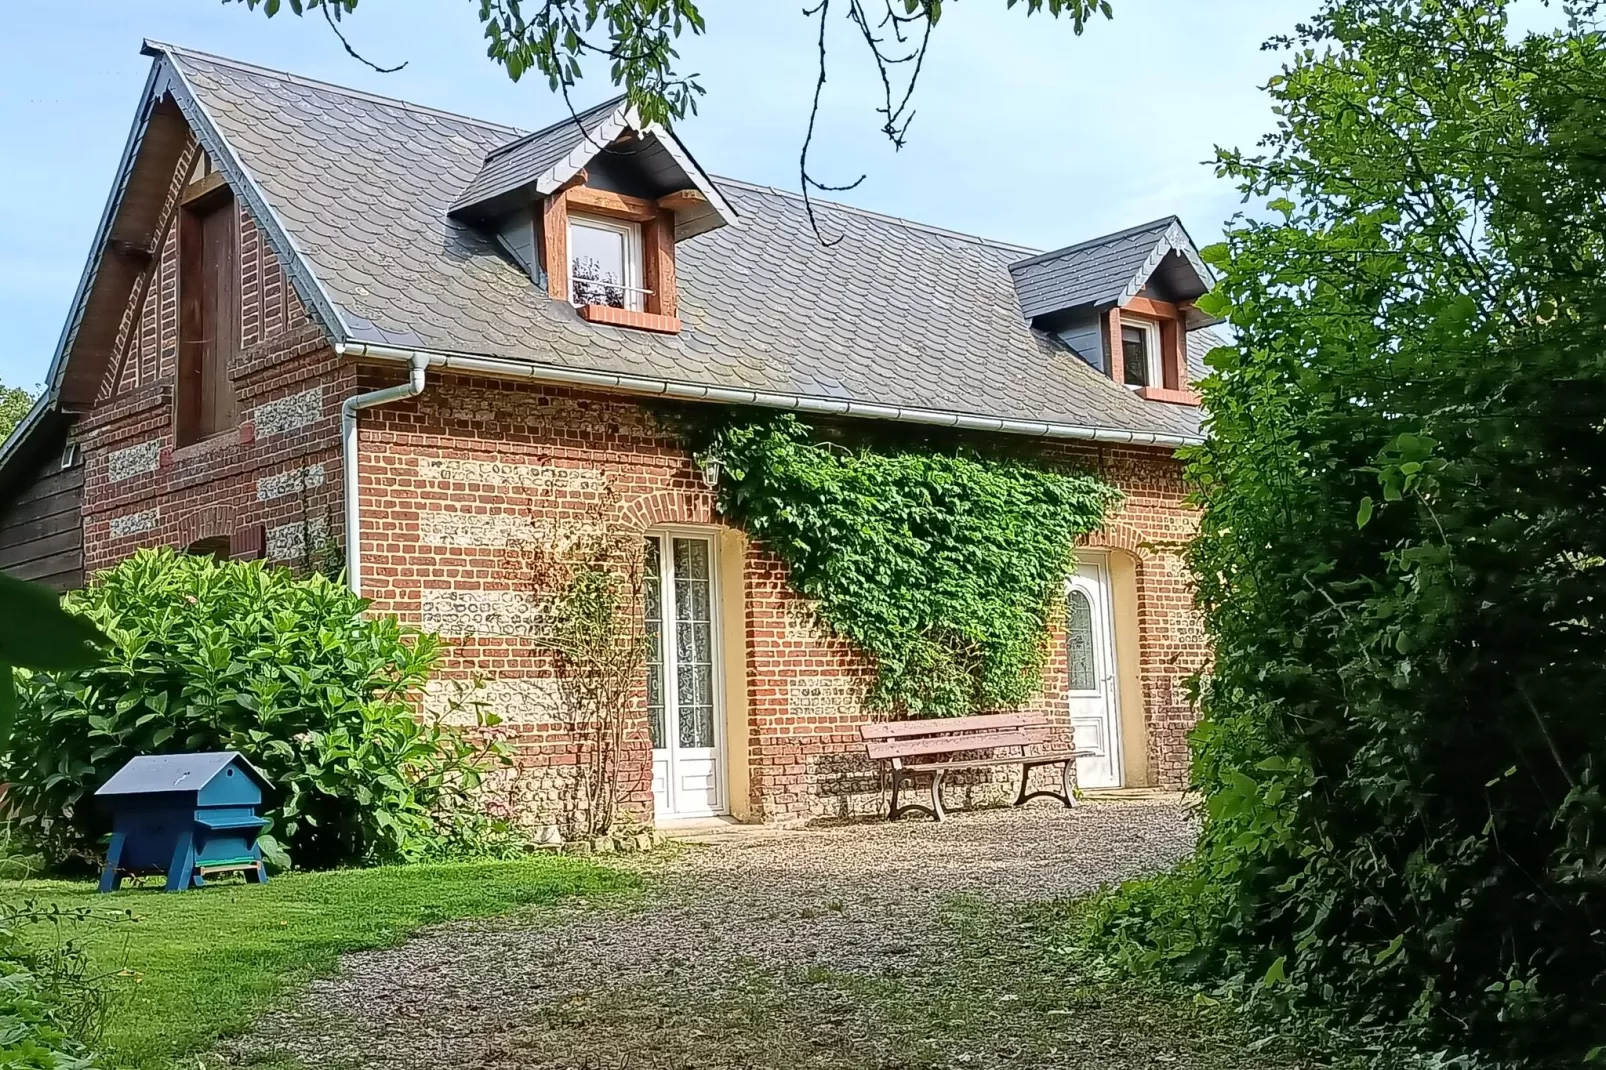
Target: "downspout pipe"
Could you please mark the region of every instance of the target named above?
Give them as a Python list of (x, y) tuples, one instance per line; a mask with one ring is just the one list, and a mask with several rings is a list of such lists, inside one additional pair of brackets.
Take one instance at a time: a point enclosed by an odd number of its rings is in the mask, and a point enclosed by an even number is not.
[[(408, 382), (354, 395), (345, 399), (341, 407), (341, 435), (345, 538), (345, 563), (348, 586), (356, 594), (361, 596), (361, 515), (358, 479), (358, 416), (360, 412), (418, 396), (424, 391), (430, 359), (426, 353), (414, 352), (407, 357), (410, 368)], [(343, 343), (334, 346), (338, 355), (346, 356), (349, 348)]]
[(1103, 443), (1181, 447), (1203, 443), (1201, 435), (1155, 433), (1051, 422), (997, 418), (943, 410), (906, 407), (691, 384), (643, 376), (576, 370), (501, 358), (401, 348), (377, 343), (349, 342), (337, 347), (337, 351), (351, 358), (411, 362), (416, 370), (418, 359), (438, 369), (543, 383), (606, 389), (641, 395), (779, 409), (812, 414), (858, 417), (953, 428)]

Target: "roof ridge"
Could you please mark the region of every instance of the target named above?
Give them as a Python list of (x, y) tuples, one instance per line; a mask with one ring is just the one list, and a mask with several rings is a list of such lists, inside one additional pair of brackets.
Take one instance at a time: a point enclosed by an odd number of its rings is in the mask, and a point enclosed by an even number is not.
[[(492, 149), (485, 157), (486, 161), (516, 146), (574, 121), (577, 117), (616, 107), (627, 97), (622, 93), (534, 130), (530, 130), (349, 87), (200, 50), (147, 38), (141, 48), (147, 55), (168, 54), (199, 59), (233, 69), (410, 112), (454, 120), (513, 136), (513, 140)], [(1179, 216), (1173, 214), (1046, 252), (1035, 247), (955, 230), (836, 201), (807, 198), (815, 204), (848, 214), (897, 225), (909, 230), (1023, 255), (1025, 259), (1014, 262), (1010, 268), (1027, 266), (1094, 245), (1111, 242), (1144, 230), (1181, 223)], [(709, 175), (716, 183), (769, 194), (800, 204), (806, 199), (801, 193), (727, 176)]]
[[(1039, 251), (1033, 247), (953, 230), (844, 203), (810, 197), (809, 201), (818, 206), (824, 206), (850, 214), (900, 225), (909, 229), (1013, 252), (1035, 254)], [(749, 181), (711, 174), (710, 178), (720, 185), (729, 185), (756, 192), (768, 193), (801, 203), (805, 198), (800, 193)]]
[(571, 113), (549, 124), (492, 149), (486, 155), (485, 160), (488, 164), (493, 159), (515, 149), (520, 146), (551, 133), (564, 126), (579, 124), (580, 128), (579, 133), (584, 136), (590, 136), (584, 125), (584, 121), (599, 113), (616, 111), (628, 96), (622, 93), (597, 104)]
[(1100, 235), (1066, 246), (1040, 253), (1011, 265), (1012, 268), (1025, 267), (1085, 249), (1090, 246), (1109, 243), (1141, 232), (1164, 226), (1167, 230), (1173, 224), (1180, 224), (1180, 217), (1174, 213), (1148, 222), (1131, 226), (1118, 231)]
[(407, 111), (460, 121), (522, 138), (531, 133), (523, 128), (369, 92), (342, 85), (199, 50), (146, 38), (141, 51), (148, 55), (165, 54), (197, 58), (204, 61), (310, 88), (337, 93), (341, 95)]

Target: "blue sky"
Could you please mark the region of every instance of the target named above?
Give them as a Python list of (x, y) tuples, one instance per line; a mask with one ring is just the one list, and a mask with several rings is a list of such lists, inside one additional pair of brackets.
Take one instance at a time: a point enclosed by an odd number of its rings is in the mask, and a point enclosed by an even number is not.
[[(896, 154), (877, 131), (874, 70), (859, 58), (846, 21), (836, 28), (832, 66), (812, 170), (823, 182), (869, 176), (842, 200), (870, 209), (1031, 246), (1050, 248), (1175, 212), (1200, 244), (1214, 240), (1239, 198), (1205, 166), (1215, 144), (1250, 146), (1272, 122), (1260, 85), (1279, 63), (1259, 45), (1310, 12), (1315, 0), (1115, 0), (1116, 18), (1076, 38), (1068, 24), (1005, 9), (1004, 0), (970, 0), (947, 7), (923, 79), (909, 145)], [(378, 61), (409, 63), (400, 74), (377, 75), (349, 59), (320, 20), (272, 19), (212, 0), (80, 0), (69, 24), (48, 5), (19, 5), (7, 17), (7, 63), (0, 66), (0, 143), (10, 147), (0, 181), (0, 383), (33, 387), (48, 365), (149, 66), (138, 47), (145, 36), (531, 129), (560, 117), (562, 106), (538, 80), (515, 85), (485, 57), (471, 0), (369, 0), (346, 25), (352, 41)], [(709, 92), (698, 115), (678, 131), (711, 172), (792, 189), (814, 75), (813, 28), (796, 0), (703, 0), (708, 34), (683, 46), (684, 69), (698, 71)], [(575, 96), (582, 105), (611, 93), (601, 69)]]

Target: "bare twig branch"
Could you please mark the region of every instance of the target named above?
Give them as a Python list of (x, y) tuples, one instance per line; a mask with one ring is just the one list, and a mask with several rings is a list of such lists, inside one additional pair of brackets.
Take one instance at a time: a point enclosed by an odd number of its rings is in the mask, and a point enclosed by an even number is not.
[(397, 65), (388, 67), (377, 64), (355, 50), (343, 33), (338, 23), (340, 16), (332, 4), (324, 2), (321, 6), (327, 25), (339, 40), (348, 55), (379, 73), (395, 73), (405, 68), (409, 61), (405, 60)]

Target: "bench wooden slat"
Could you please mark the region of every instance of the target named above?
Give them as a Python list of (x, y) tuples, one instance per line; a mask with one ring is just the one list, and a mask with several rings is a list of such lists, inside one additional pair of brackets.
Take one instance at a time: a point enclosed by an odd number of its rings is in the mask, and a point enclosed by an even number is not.
[(866, 744), (867, 756), (874, 760), (883, 760), (1010, 747), (1017, 748), (1045, 742), (1049, 735), (1046, 729), (1015, 729), (1006, 731), (978, 732), (954, 736), (934, 737), (871, 742)]
[(1018, 712), (953, 718), (936, 718), (908, 721), (882, 722), (860, 726), (861, 737), (866, 741), (895, 739), (1015, 728), (1047, 726), (1050, 722), (1048, 716), (1039, 712)]
[(1063, 751), (1029, 756), (1024, 759), (1020, 756), (973, 759), (959, 761), (910, 764), (903, 765), (904, 772), (918, 773), (1004, 766), (1039, 765), (1049, 765), (1072, 760), (1093, 752)]

